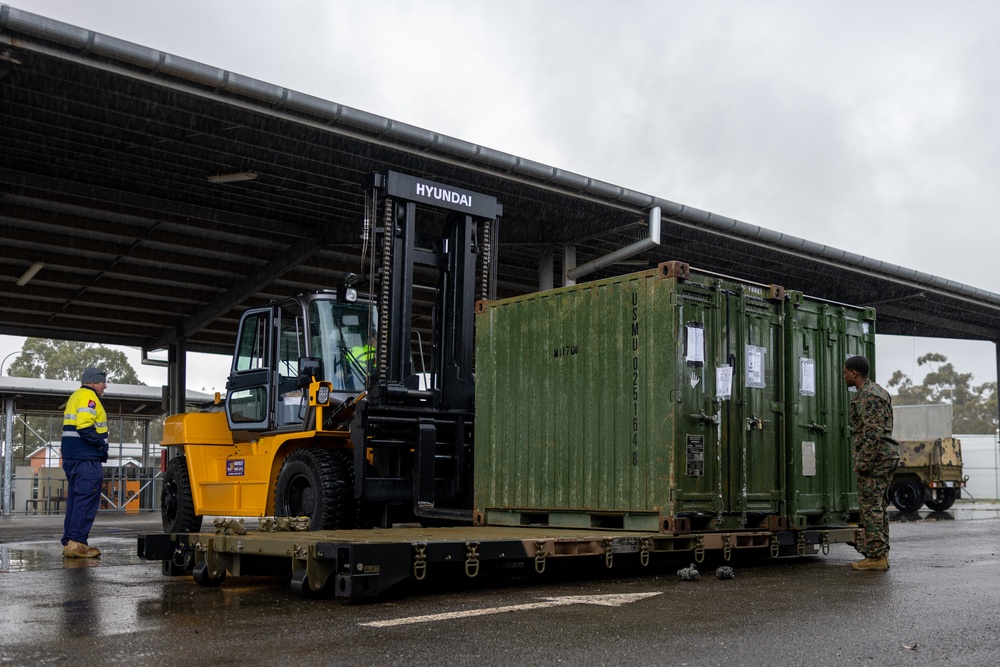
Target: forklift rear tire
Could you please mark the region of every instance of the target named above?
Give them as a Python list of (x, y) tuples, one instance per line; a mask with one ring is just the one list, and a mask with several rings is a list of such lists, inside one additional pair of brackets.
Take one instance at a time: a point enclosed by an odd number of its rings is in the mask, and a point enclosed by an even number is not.
[(203, 517), (195, 514), (191, 485), (184, 456), (177, 456), (170, 460), (164, 473), (161, 495), (161, 517), (163, 530), (167, 533), (192, 533), (201, 531)]

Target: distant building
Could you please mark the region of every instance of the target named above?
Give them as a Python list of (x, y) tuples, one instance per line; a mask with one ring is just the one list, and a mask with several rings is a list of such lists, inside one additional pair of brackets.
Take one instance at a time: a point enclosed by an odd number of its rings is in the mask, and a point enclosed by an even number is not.
[[(143, 455), (143, 445), (139, 443), (126, 443), (119, 446), (112, 443), (109, 449), (109, 460), (103, 464), (105, 468), (131, 467), (135, 468), (142, 467)], [(32, 468), (32, 474), (37, 476), (41, 468), (62, 467), (60, 442), (52, 442), (31, 452), (26, 458), (25, 463)], [(148, 448), (147, 459), (147, 467), (159, 467), (160, 461), (160, 445), (151, 444)]]

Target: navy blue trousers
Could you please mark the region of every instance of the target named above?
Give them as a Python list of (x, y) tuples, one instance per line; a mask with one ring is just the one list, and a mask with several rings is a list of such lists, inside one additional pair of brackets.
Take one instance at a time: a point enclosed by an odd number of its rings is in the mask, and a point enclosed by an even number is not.
[(62, 542), (64, 546), (71, 541), (87, 544), (90, 531), (99, 507), (103, 477), (103, 469), (101, 462), (92, 460), (63, 459), (62, 466), (66, 473), (68, 482), (64, 528)]

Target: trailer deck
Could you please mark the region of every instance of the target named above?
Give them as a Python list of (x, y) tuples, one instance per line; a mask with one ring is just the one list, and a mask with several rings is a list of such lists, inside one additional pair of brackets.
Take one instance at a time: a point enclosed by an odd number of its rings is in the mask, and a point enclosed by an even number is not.
[(472, 579), (488, 574), (545, 573), (550, 563), (573, 563), (611, 569), (621, 562), (646, 567), (656, 558), (689, 554), (692, 561), (700, 563), (711, 553), (728, 562), (735, 554), (753, 552), (774, 557), (828, 553), (831, 543), (853, 543), (860, 539), (860, 530), (852, 526), (828, 527), (812, 530), (754, 530), (681, 534), (540, 527), (395, 527), (387, 529), (324, 531), (296, 530), (288, 521), (263, 519), (259, 530), (246, 530), (240, 520), (217, 519), (215, 532), (140, 535), (138, 541), (138, 554), (142, 559), (163, 561), (164, 575), (191, 575), (200, 586), (217, 586), (228, 576), (291, 575), (291, 589), (304, 598), (321, 594), (350, 599), (372, 598), (405, 581), (421, 582), (457, 575)]

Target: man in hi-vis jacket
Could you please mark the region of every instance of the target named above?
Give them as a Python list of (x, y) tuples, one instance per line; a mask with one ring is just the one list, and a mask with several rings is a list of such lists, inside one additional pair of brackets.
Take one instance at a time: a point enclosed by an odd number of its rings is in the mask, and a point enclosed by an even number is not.
[(65, 409), (61, 444), (62, 456), (62, 466), (66, 473), (68, 482), (64, 528), (62, 540), (64, 558), (95, 558), (100, 556), (100, 550), (88, 545), (88, 537), (99, 507), (103, 477), (103, 462), (107, 461), (109, 448), (107, 416), (101, 400), (107, 386), (106, 373), (92, 366), (84, 371), (81, 382), (82, 386), (71, 395)]

